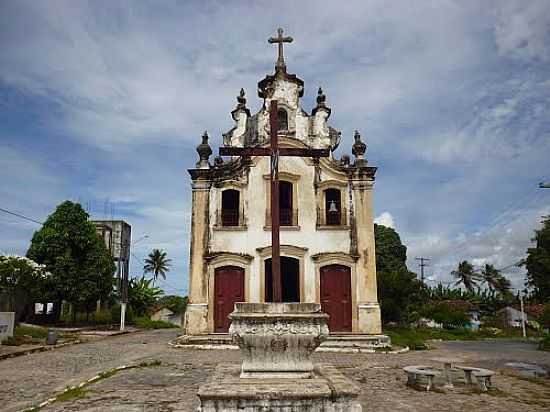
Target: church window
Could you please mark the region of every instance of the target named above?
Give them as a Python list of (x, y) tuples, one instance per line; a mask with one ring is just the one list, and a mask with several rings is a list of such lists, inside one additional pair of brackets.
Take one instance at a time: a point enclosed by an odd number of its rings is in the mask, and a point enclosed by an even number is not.
[(325, 219), (326, 225), (342, 225), (342, 213), (341, 194), (340, 190), (331, 188), (324, 191), (325, 195)]
[(277, 115), (278, 126), (278, 130), (284, 132), (288, 131), (288, 115), (285, 109), (279, 109)]
[(280, 181), (279, 186), (279, 197), (280, 219), (280, 226), (291, 226), (295, 225), (294, 218), (296, 214), (293, 208), (293, 183), (286, 181)]
[(231, 189), (227, 189), (222, 192), (222, 201), (221, 220), (222, 226), (239, 226), (239, 215), (240, 193), (238, 190)]

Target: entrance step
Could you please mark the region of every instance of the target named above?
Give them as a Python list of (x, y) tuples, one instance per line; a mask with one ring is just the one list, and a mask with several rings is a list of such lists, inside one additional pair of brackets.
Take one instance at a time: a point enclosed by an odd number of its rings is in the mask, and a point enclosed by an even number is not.
[[(326, 341), (323, 342), (317, 350), (319, 352), (332, 352), (355, 353), (364, 352), (368, 353), (373, 352), (377, 349), (391, 349), (391, 341), (389, 337), (385, 335), (347, 334), (331, 334)], [(229, 334), (218, 334), (192, 335), (181, 335), (170, 344), (175, 347), (199, 349), (238, 349), (238, 346), (233, 344)]]

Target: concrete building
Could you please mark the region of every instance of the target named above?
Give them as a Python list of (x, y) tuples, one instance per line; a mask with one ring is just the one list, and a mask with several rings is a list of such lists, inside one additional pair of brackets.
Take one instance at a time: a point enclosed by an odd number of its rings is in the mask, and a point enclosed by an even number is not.
[[(366, 147), (359, 132), (355, 132), (352, 148), (353, 160), (345, 154), (337, 160), (332, 153), (340, 145), (341, 133), (327, 123), (331, 113), (324, 92), (319, 87), (316, 105), (308, 115), (301, 106), (300, 99), (304, 93), (304, 82), (294, 74), (288, 74), (285, 65), (279, 61), (274, 74), (268, 75), (258, 83), (258, 96), (264, 101), (261, 110), (253, 116), (247, 107), (244, 89), (237, 98), (237, 104), (231, 115), (236, 125), (222, 136), (225, 147), (266, 147), (270, 146), (269, 109), (272, 98), (278, 100), (279, 147), (329, 149), (332, 154), (327, 158), (279, 157), (281, 243), (281, 262), (283, 302), (318, 302), (330, 316), (329, 327), (332, 333), (381, 334), (380, 311), (377, 296), (373, 212), (373, 190), (376, 168), (369, 165), (365, 157)], [(195, 168), (189, 170), (192, 188), (192, 223), (191, 228), (189, 304), (185, 316), (184, 327), (187, 335), (196, 335), (227, 332), (229, 327), (228, 315), (236, 302), (267, 302), (272, 300), (271, 273), (270, 157), (235, 157), (224, 160), (219, 156), (210, 161), (212, 152), (206, 131), (197, 150), (200, 158)]]
[(92, 222), (96, 227), (97, 232), (104, 241), (107, 248), (111, 253), (117, 266), (117, 272), (119, 277), (124, 276), (128, 277), (129, 273), (129, 263), (131, 239), (131, 226), (123, 220), (92, 220)]

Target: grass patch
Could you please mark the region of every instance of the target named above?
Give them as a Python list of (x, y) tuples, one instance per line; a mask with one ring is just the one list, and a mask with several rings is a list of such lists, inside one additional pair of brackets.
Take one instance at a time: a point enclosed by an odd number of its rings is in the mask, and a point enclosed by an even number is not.
[(151, 361), (144, 361), (139, 363), (138, 366), (138, 367), (142, 368), (151, 367), (157, 367), (162, 365), (162, 362), (159, 360), (153, 360)]
[(522, 334), (521, 330), (515, 329), (507, 329), (485, 328), (475, 331), (469, 329), (461, 328), (450, 330), (422, 328), (411, 328), (398, 327), (385, 329), (384, 333), (390, 336), (393, 344), (404, 347), (407, 346), (412, 350), (420, 350), (429, 349), (428, 340), (476, 340), (490, 338), (521, 338)]
[(148, 317), (144, 316), (135, 318), (133, 323), (137, 327), (145, 329), (159, 329), (174, 328), (179, 327), (171, 323), (159, 320), (157, 321), (152, 320)]
[(544, 337), (540, 342), (538, 348), (540, 350), (546, 351), (550, 351), (550, 334), (548, 334), (544, 336)]
[(85, 397), (86, 393), (86, 389), (83, 387), (70, 387), (62, 393), (56, 396), (55, 400), (60, 402), (64, 402), (79, 398), (81, 398)]
[(21, 326), (16, 326), (14, 332), (14, 337), (9, 337), (2, 341), (2, 345), (15, 346), (19, 346), (25, 344), (40, 344), (44, 343), (48, 333), (46, 329), (41, 327)]

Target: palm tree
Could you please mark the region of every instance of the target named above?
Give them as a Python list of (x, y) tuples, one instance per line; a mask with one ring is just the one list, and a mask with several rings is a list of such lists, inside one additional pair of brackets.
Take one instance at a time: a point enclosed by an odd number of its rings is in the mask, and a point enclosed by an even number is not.
[(457, 279), (455, 286), (462, 284), (468, 292), (474, 292), (474, 287), (477, 286), (477, 281), (479, 280), (479, 276), (476, 273), (475, 275), (473, 266), (466, 260), (459, 263), (457, 270), (452, 271), (451, 275)]
[(482, 281), (486, 284), (490, 291), (496, 290), (498, 285), (499, 279), (501, 276), (499, 272), (493, 265), (489, 264), (485, 264), (484, 268), (481, 271), (481, 277)]
[(145, 264), (143, 269), (145, 273), (153, 273), (153, 285), (158, 278), (159, 274), (163, 279), (166, 279), (166, 274), (169, 270), (171, 259), (167, 259), (167, 253), (158, 249), (154, 249), (148, 256), (148, 258), (144, 259)]

